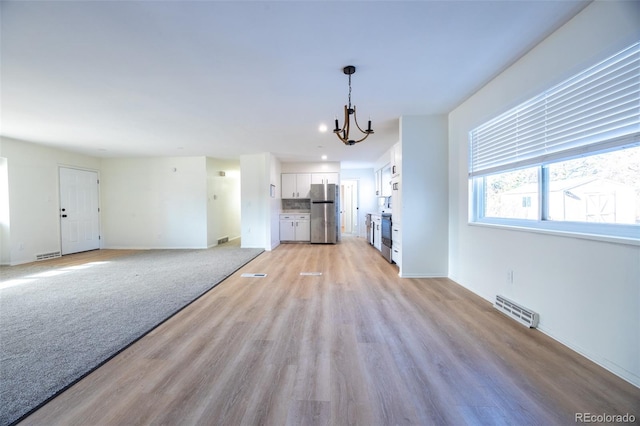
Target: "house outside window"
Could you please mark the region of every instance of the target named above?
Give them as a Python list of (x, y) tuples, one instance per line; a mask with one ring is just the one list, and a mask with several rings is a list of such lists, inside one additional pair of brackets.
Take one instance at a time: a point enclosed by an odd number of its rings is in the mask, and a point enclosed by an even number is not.
[(470, 222), (628, 239), (640, 241), (640, 42), (628, 48), (471, 131), (469, 136), (470, 144), (469, 175), (471, 195), (470, 204)]

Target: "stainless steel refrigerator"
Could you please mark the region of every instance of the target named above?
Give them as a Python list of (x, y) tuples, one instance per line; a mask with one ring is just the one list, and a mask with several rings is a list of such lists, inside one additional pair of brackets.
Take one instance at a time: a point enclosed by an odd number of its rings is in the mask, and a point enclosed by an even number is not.
[(339, 187), (335, 184), (311, 184), (311, 210), (310, 214), (311, 222), (311, 243), (322, 243), (335, 244), (340, 240), (339, 217)]

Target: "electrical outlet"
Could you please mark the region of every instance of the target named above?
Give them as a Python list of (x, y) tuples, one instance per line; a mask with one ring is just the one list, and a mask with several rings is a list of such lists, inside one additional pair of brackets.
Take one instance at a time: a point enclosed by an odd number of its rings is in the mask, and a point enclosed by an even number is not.
[(509, 284), (513, 284), (514, 280), (514, 276), (513, 269), (512, 271), (511, 269), (507, 271), (507, 283)]

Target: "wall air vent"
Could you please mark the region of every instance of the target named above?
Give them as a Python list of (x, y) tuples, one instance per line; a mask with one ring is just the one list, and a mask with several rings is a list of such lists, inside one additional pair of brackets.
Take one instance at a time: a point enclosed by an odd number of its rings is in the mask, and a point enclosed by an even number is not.
[(523, 307), (518, 304), (503, 297), (504, 296), (497, 295), (494, 307), (503, 313), (530, 328), (536, 328), (539, 321), (539, 315), (535, 312)]
[(57, 252), (53, 252), (38, 254), (36, 256), (36, 261), (38, 261), (61, 257), (61, 252), (59, 251), (55, 251)]
[(224, 237), (219, 238), (217, 241), (218, 244), (222, 244), (228, 242), (229, 240), (228, 236), (224, 236)]

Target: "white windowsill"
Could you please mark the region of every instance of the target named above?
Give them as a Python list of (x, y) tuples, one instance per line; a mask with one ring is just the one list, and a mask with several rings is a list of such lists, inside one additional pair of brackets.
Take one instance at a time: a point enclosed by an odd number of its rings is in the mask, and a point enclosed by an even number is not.
[(517, 223), (509, 224), (490, 221), (469, 221), (467, 225), (486, 227), (524, 232), (528, 232), (552, 235), (563, 237), (591, 240), (627, 245), (640, 246), (640, 239), (618, 236), (594, 234), (550, 228), (548, 224), (539, 222), (527, 223)]

